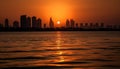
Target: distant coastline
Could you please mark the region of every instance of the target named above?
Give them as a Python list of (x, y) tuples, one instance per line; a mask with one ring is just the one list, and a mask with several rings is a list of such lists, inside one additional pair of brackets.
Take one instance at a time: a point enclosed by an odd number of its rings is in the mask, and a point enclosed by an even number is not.
[(104, 22), (96, 22), (88, 23), (90, 22), (84, 23), (77, 22), (73, 19), (66, 19), (65, 25), (63, 26), (60, 25), (60, 20), (59, 23), (56, 23), (60, 26), (58, 27), (54, 24), (56, 24), (52, 18), (51, 16), (49, 22), (50, 23), (45, 24), (47, 23), (43, 23), (41, 18), (37, 18), (36, 16), (32, 16), (32, 17), (25, 15), (21, 15), (20, 17), (20, 21), (14, 21), (12, 26), (11, 26), (8, 18), (7, 17), (4, 21), (4, 23), (0, 23), (0, 32), (12, 32), (17, 31), (15, 32), (27, 31), (25, 32), (30, 31), (28, 32), (35, 31), (120, 31), (120, 25), (118, 24), (119, 25), (115, 24), (113, 25), (102, 23)]
[(120, 31), (119, 27), (118, 29), (108, 28), (101, 28), (91, 29), (77, 28), (14, 28), (10, 27), (12, 28), (2, 28), (1, 27), (0, 32), (28, 32), (41, 31)]

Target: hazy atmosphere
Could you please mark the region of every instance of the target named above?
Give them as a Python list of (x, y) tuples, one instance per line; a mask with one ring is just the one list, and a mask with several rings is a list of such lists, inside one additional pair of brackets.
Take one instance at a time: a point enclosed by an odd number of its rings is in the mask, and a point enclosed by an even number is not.
[(120, 69), (120, 0), (0, 0), (0, 69), (33, 69)]
[(0, 23), (3, 23), (4, 19), (7, 18), (11, 21), (10, 22), (11, 24), (14, 20), (18, 20), (19, 22), (20, 15), (26, 14), (26, 15), (39, 17), (40, 18), (42, 19), (44, 23), (48, 23), (50, 17), (52, 17), (54, 21), (60, 20), (62, 23), (63, 25), (66, 19), (73, 19), (77, 22), (103, 22), (109, 24), (110, 22), (110, 24), (114, 23), (119, 24), (120, 22), (120, 16), (117, 15), (120, 15), (120, 7), (119, 9), (120, 0), (0, 0)]

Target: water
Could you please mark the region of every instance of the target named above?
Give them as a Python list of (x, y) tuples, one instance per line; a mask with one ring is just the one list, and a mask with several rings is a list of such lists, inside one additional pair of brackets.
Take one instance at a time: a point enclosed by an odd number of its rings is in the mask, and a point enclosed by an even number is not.
[(120, 32), (77, 32), (61, 32), (57, 31), (59, 32), (1, 32), (0, 35), (0, 68), (30, 68), (49, 69), (120, 69)]

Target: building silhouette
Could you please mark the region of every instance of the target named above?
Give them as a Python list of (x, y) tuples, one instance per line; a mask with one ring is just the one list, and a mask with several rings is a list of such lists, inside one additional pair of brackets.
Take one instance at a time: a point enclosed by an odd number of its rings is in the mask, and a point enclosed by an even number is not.
[(80, 23), (80, 28), (84, 28), (84, 27), (83, 23)]
[(32, 19), (32, 28), (36, 28), (37, 26), (37, 20), (35, 16), (33, 16)]
[(6, 18), (4, 21), (4, 23), (0, 24), (0, 31), (58, 31), (58, 30), (62, 31), (66, 30), (64, 31), (75, 31), (73, 30), (78, 31), (90, 31), (88, 30), (93, 31), (98, 31), (96, 30), (101, 31), (105, 31), (103, 30), (107, 31), (114, 30), (112, 31), (117, 30), (117, 31), (120, 30), (120, 26), (119, 24), (117, 25), (110, 25), (112, 24), (108, 25), (103, 23), (104, 22), (98, 23), (99, 22), (95, 23), (74, 23), (76, 22), (72, 19), (69, 20), (68, 18), (66, 21), (66, 26), (58, 27), (54, 27), (54, 20), (53, 22), (52, 18), (50, 18), (48, 26), (47, 24), (42, 24), (42, 19), (35, 17), (36, 16), (30, 17), (26, 15), (21, 15), (20, 18), (20, 22), (16, 21), (13, 22), (13, 26), (11, 27), (9, 24), (9, 20)]
[(50, 28), (54, 28), (54, 23), (52, 19), (53, 18), (50, 18), (49, 25)]
[(75, 26), (75, 22), (72, 18), (71, 20), (70, 18), (71, 28), (74, 28)]
[(5, 22), (5, 26), (4, 24), (5, 28), (9, 28), (9, 21), (6, 17)]
[(19, 28), (19, 22), (18, 21), (14, 21), (13, 24), (13, 28)]
[(76, 27), (74, 28), (79, 28), (78, 23), (76, 23)]
[(32, 27), (31, 24), (31, 17), (27, 17), (27, 28), (31, 28)]
[(27, 19), (26, 15), (21, 15), (20, 20), (21, 28), (27, 28)]
[(45, 23), (44, 25), (44, 29), (46, 29), (47, 28)]
[(37, 21), (37, 28), (42, 28), (42, 20), (39, 18)]
[(66, 21), (66, 28), (70, 28), (70, 23), (68, 19)]

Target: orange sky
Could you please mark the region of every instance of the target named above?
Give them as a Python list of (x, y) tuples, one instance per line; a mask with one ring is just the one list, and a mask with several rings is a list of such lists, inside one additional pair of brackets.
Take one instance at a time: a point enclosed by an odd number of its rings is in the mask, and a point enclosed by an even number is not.
[(59, 20), (64, 24), (65, 20), (69, 18), (69, 19), (73, 18), (76, 22), (97, 22), (114, 23), (119, 23), (120, 25), (120, 16), (117, 15), (120, 15), (120, 7), (119, 9), (120, 4), (120, 0), (0, 0), (0, 22), (3, 22), (5, 18), (9, 18), (10, 21), (13, 22), (13, 20), (19, 20), (20, 16), (20, 15), (25, 14), (31, 16), (36, 16), (42, 18), (43, 22), (44, 23), (48, 23), (50, 17), (52, 17), (55, 22)]

